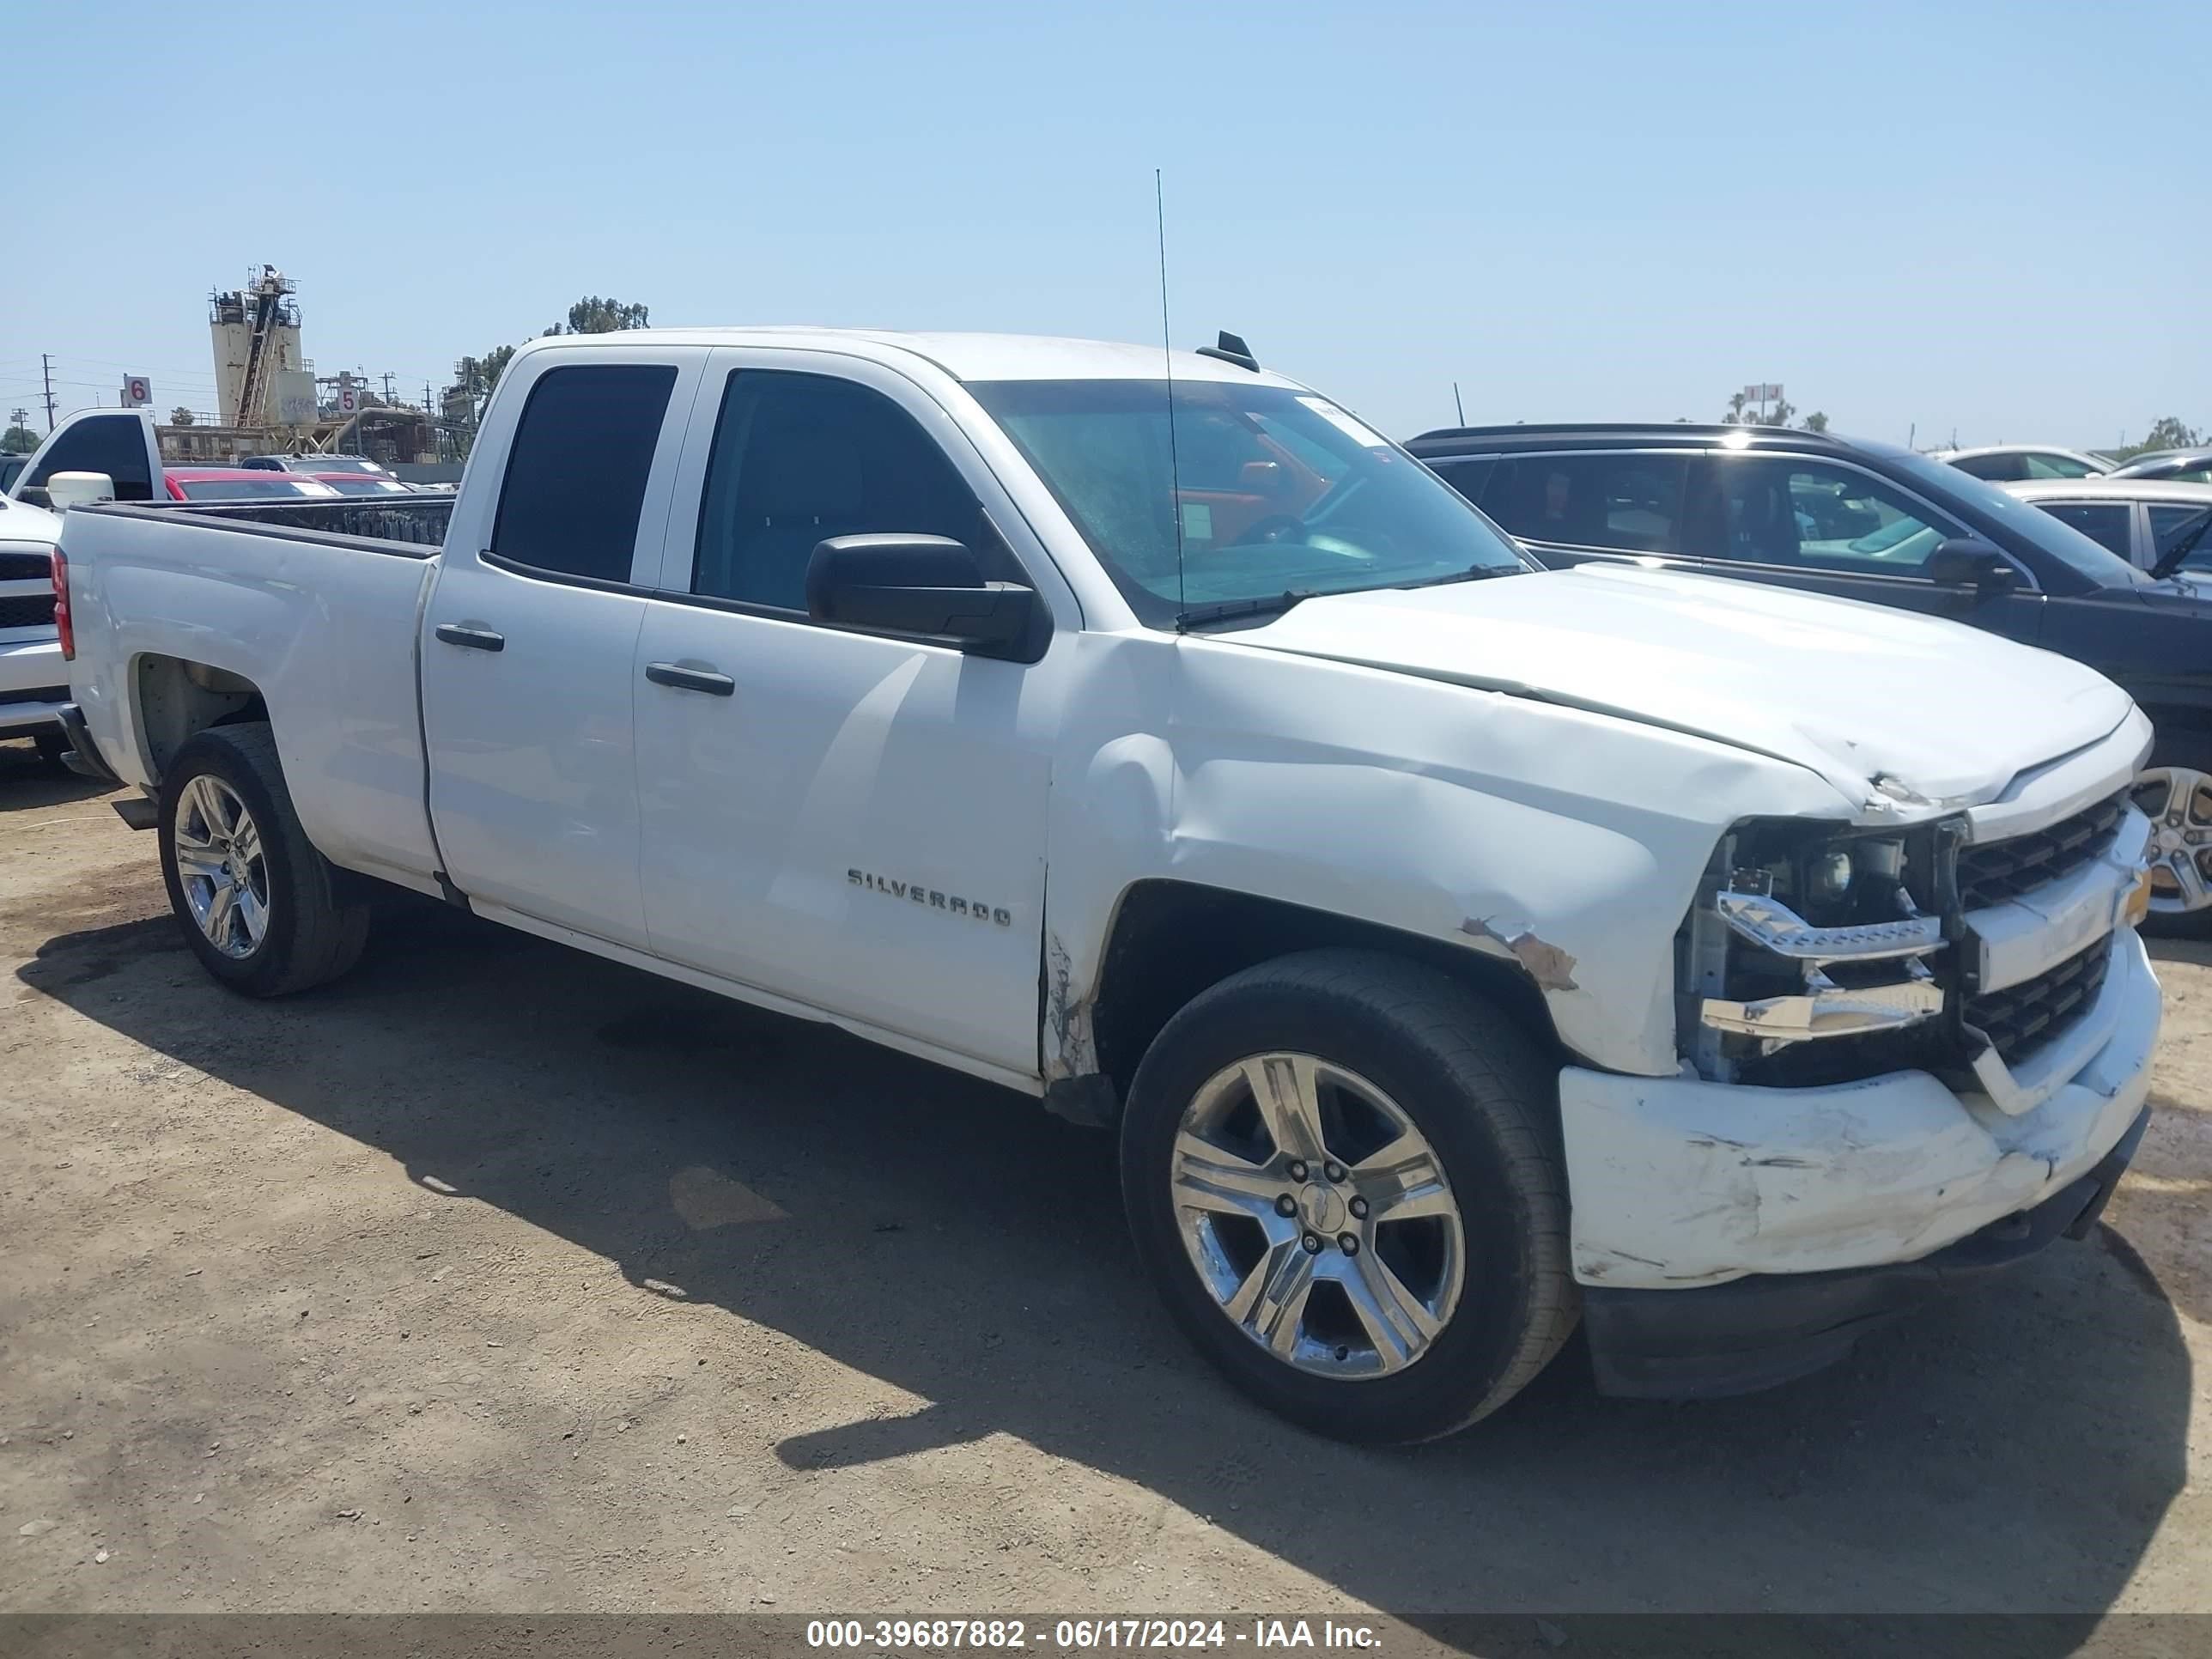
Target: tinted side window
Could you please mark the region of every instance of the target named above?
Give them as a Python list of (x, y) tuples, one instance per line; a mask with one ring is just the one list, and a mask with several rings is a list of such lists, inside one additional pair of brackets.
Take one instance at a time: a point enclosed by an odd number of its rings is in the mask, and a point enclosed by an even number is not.
[(2043, 453), (2031, 453), (2023, 458), (2025, 464), (2024, 476), (2030, 478), (2075, 478), (2091, 476), (2094, 469), (2079, 460), (2063, 455)]
[(1499, 460), (1481, 496), (1482, 509), (1508, 531), (1527, 539), (1638, 552), (1663, 553), (1678, 551), (1688, 461), (1686, 455), (1598, 451), (1569, 455), (1509, 457)]
[(1993, 482), (2016, 481), (2029, 476), (2024, 458), (2015, 453), (1968, 457), (1952, 461), (1953, 465), (1973, 477)]
[(613, 364), (556, 368), (540, 377), (530, 392), (508, 459), (489, 550), (499, 556), (543, 570), (610, 581), (629, 580), (643, 495), (677, 370), (666, 365)]
[(1425, 463), (1465, 498), (1479, 506), (1482, 501), (1485, 488), (1497, 464), (1495, 457), (1457, 458), (1443, 457), (1429, 460)]
[(2130, 508), (2126, 502), (2075, 503), (2036, 502), (2044, 511), (2085, 534), (2119, 557), (2132, 562)]
[(2187, 505), (2151, 505), (2148, 509), (2154, 560), (2161, 560), (2183, 539), (2193, 538), (2190, 552), (2185, 556), (2184, 567), (2196, 571), (2212, 564), (2212, 529), (2205, 523), (2212, 508)]
[(1853, 469), (1782, 456), (1717, 457), (1723, 518), (1719, 556), (1744, 561), (1859, 574), (1917, 575), (1936, 544), (1958, 530), (1895, 488)]
[(150, 501), (155, 497), (143, 424), (137, 416), (115, 415), (80, 420), (62, 434), (31, 476), (25, 480), (20, 495), (37, 506), (48, 504), (44, 490), (53, 472), (76, 471), (106, 473), (112, 479), (117, 501)]
[(722, 402), (704, 485), (692, 580), (693, 592), (803, 612), (806, 571), (815, 545), (830, 538), (864, 532), (942, 535), (968, 544), (991, 570), (996, 538), (987, 534), (980, 506), (944, 452), (904, 410), (878, 392), (836, 378), (776, 371), (741, 370), (732, 376)]

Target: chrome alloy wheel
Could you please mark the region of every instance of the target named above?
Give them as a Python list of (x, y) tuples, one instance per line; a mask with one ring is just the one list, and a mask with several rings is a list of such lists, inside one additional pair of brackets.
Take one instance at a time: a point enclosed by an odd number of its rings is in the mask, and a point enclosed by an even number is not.
[(1465, 1229), (1440, 1160), (1404, 1110), (1382, 1090), (1358, 1074), (1310, 1055), (1279, 1052), (1249, 1057), (1218, 1073), (1196, 1093), (1180, 1122), (1170, 1176), (1180, 1231), (1192, 1263), (1222, 1312), (1255, 1341), (1299, 1370), (1340, 1381), (1389, 1375), (1419, 1360), (1453, 1316), (1467, 1267)]
[(242, 958), (252, 954), (266, 935), (270, 918), (268, 876), (259, 830), (239, 795), (219, 778), (204, 773), (187, 782), (179, 795), (173, 827), (173, 847), (180, 886), (194, 920), (210, 942), (229, 957)]
[(2151, 819), (2152, 832), (2148, 850), (2152, 885), (2149, 903), (2153, 913), (2183, 915), (2212, 904), (2212, 775), (2184, 767), (2150, 768), (2140, 775), (2131, 793), (2136, 805)]

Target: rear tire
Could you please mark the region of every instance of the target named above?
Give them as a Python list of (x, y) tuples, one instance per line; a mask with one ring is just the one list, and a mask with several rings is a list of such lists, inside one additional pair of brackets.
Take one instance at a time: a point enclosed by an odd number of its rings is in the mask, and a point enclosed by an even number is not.
[[(2149, 759), (2131, 793), (2137, 805), (2152, 820), (2152, 908), (2140, 930), (2149, 935), (2185, 938), (2212, 937), (2212, 738), (2186, 731), (2155, 738)], [(2179, 838), (2179, 845), (2162, 845), (2160, 837), (2171, 835)], [(2193, 833), (2207, 838), (2193, 844), (2185, 838)], [(2179, 813), (2180, 823), (2170, 822)]]
[[(1498, 1408), (1537, 1375), (1569, 1337), (1579, 1313), (1568, 1254), (1568, 1210), (1554, 1086), (1544, 1061), (1498, 1010), (1447, 976), (1387, 955), (1334, 949), (1280, 957), (1213, 986), (1169, 1021), (1138, 1068), (1121, 1132), (1123, 1193), (1139, 1255), (1176, 1322), (1206, 1357), (1261, 1404), (1320, 1434), (1364, 1443), (1412, 1443), (1451, 1433)], [(1274, 1314), (1296, 1304), (1294, 1328)]]
[(257, 722), (215, 727), (197, 734), (180, 747), (161, 779), (158, 832), (163, 878), (185, 940), (213, 977), (243, 994), (260, 997), (284, 996), (334, 979), (355, 964), (366, 940), (371, 910), (356, 880), (330, 864), (311, 844), (291, 803), (270, 726)]

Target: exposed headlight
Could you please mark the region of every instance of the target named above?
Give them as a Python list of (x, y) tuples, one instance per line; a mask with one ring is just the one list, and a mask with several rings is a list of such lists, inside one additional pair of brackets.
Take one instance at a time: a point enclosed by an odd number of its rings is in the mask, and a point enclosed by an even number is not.
[(1843, 899), (1847, 893), (1855, 872), (1855, 865), (1850, 850), (1832, 844), (1816, 854), (1806, 863), (1808, 899), (1825, 906)]
[(1936, 1019), (1943, 1012), (1944, 994), (1929, 962), (1947, 945), (1942, 917), (1949, 905), (1954, 823), (1931, 823), (1903, 831), (1865, 831), (1794, 820), (1754, 820), (1739, 825), (1724, 838), (1684, 929), (1680, 975), (1683, 1050), (1704, 1076), (1733, 1080), (1745, 1066), (1801, 1043), (1900, 1030)]

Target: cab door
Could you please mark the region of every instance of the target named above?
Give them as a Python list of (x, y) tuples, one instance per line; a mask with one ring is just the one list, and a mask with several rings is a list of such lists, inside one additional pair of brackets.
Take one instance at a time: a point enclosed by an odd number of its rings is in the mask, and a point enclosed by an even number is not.
[(580, 363), (571, 355), (518, 359), (500, 396), (522, 395), (521, 414), (504, 441), (489, 433), (471, 458), (469, 478), (499, 481), (477, 496), (465, 486), (427, 608), (419, 648), (433, 823), (449, 878), (475, 902), (637, 949), (645, 944), (634, 730), (635, 649), (666, 521), (671, 489), (705, 349), (609, 347)]
[(1697, 475), (1684, 549), (1705, 571), (1948, 617), (2029, 643), (2038, 642), (2045, 625), (2045, 599), (2028, 570), (2014, 562), (2018, 584), (2008, 591), (1941, 583), (1929, 579), (1924, 566), (1938, 543), (1972, 532), (1937, 507), (1853, 463), (1790, 452), (1709, 452)]
[[(690, 441), (659, 592), (646, 601), (635, 678), (645, 915), (653, 952), (674, 962), (1016, 1073), (1036, 1072), (1050, 747), (1073, 647), (1072, 600), (966, 436), (927, 393), (888, 367), (829, 354), (733, 347), (714, 353)], [(1006, 660), (815, 623), (805, 610), (805, 572), (818, 541), (861, 532), (947, 535), (978, 552), (989, 576), (1034, 586), (1064, 619), (1030, 660)]]
[(151, 411), (111, 410), (83, 411), (64, 421), (33, 453), (9, 492), (11, 497), (40, 507), (51, 507), (48, 485), (53, 473), (63, 471), (97, 472), (110, 477), (117, 501), (145, 501), (161, 499), (161, 465)]

